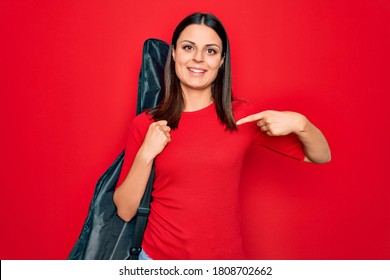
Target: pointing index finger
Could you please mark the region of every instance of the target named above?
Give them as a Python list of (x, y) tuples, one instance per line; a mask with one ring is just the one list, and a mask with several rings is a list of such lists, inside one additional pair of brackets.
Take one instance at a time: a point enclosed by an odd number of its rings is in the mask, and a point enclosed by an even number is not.
[(241, 125), (245, 123), (257, 121), (262, 119), (263, 117), (263, 116), (262, 112), (259, 113), (250, 115), (245, 117), (241, 119), (236, 122), (237, 125)]

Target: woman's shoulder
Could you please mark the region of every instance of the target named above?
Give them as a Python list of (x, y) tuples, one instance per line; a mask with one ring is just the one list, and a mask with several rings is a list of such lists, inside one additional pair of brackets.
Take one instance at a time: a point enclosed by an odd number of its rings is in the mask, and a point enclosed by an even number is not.
[(132, 119), (130, 124), (131, 126), (139, 129), (148, 128), (150, 124), (154, 122), (152, 115), (150, 114), (146, 111), (145, 111), (142, 113), (137, 115)]
[(239, 119), (255, 113), (256, 113), (255, 107), (249, 102), (245, 100), (241, 99), (237, 99), (232, 102), (232, 106), (234, 117), (237, 119)]

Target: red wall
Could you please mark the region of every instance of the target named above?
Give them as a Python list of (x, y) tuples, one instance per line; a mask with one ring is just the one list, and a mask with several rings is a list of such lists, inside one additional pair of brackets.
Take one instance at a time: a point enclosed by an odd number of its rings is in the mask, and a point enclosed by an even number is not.
[(138, 74), (143, 41), (153, 36), (168, 41), (176, 23), (188, 14), (200, 10), (214, 13), (224, 22), (231, 39), (235, 95), (252, 101), (261, 109), (293, 110), (302, 112), (326, 133), (334, 156), (330, 165), (316, 165), (299, 163), (262, 149), (251, 151), (242, 182), (243, 230), (248, 259), (390, 259), (390, 182), (385, 162), (389, 153), (389, 52), (390, 2), (386, 0), (338, 1), (273, 0), (265, 1), (137, 1), (117, 1), (0, 1), (1, 69), (1, 143), (2, 151), (0, 211), (0, 259), (65, 259), (77, 238), (85, 218), (96, 181), (124, 147), (128, 121), (134, 116)]

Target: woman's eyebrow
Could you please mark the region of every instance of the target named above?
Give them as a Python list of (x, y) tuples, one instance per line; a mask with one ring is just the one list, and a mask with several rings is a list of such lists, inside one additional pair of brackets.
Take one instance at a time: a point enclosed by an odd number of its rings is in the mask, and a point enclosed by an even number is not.
[[(183, 40), (179, 43), (187, 42), (185, 43), (189, 43), (193, 45), (196, 45), (196, 43), (192, 41), (188, 40), (184, 39), (186, 40)], [(220, 48), (221, 48), (218, 44), (214, 43), (210, 43), (212, 44), (206, 44), (206, 47), (214, 46)]]

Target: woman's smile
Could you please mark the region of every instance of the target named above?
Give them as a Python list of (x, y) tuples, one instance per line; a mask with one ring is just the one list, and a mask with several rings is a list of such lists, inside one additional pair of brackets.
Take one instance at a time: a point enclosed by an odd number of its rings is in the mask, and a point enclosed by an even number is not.
[(207, 70), (201, 68), (193, 67), (188, 67), (187, 69), (191, 72), (195, 74), (201, 75), (199, 74), (204, 74)]

